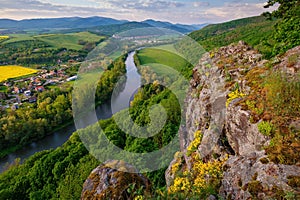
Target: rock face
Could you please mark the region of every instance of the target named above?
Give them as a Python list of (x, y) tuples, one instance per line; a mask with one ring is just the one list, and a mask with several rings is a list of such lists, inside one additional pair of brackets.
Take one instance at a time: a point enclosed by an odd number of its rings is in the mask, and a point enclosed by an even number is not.
[(222, 196), (232, 199), (249, 199), (253, 198), (262, 199), (268, 199), (272, 198), (277, 199), (276, 193), (286, 191), (292, 191), (296, 189), (288, 185), (288, 177), (295, 177), (299, 176), (300, 172), (300, 167), (296, 166), (286, 165), (279, 165), (272, 163), (262, 163), (265, 158), (262, 151), (260, 155), (255, 153), (251, 156), (250, 155), (245, 157), (241, 156), (232, 156), (227, 162), (224, 167), (228, 169), (225, 171), (220, 192)]
[[(166, 179), (169, 188), (176, 176), (172, 171), (172, 167), (177, 163), (183, 163), (181, 168), (190, 169), (194, 162), (191, 156), (186, 151), (194, 139), (194, 133), (200, 130), (203, 134), (203, 138), (199, 146), (197, 151), (203, 162), (207, 162), (216, 158), (222, 158), (229, 154), (229, 159), (225, 162), (223, 176), (219, 193), (224, 199), (262, 199), (279, 198), (278, 193), (285, 194), (290, 191), (291, 197), (295, 199), (300, 190), (298, 184), (291, 184), (291, 177), (296, 177), (299, 181), (300, 171), (300, 167), (296, 165), (282, 165), (271, 162), (267, 157), (264, 147), (270, 144), (270, 138), (260, 133), (258, 127), (259, 122), (252, 119), (250, 110), (246, 110), (239, 104), (243, 99), (251, 90), (247, 83), (247, 73), (252, 70), (261, 70), (268, 61), (263, 60), (261, 55), (243, 42), (236, 44), (221, 48), (217, 51), (205, 54), (193, 71), (193, 78), (190, 83), (190, 87), (188, 95), (186, 99), (186, 125), (181, 127), (180, 134), (182, 162), (177, 155), (166, 172)], [(294, 55), (293, 59), (283, 58), (275, 69), (280, 69), (288, 73), (293, 74), (299, 70), (299, 64), (300, 46), (290, 50), (289, 55)], [(294, 121), (292, 126), (299, 127), (298, 121)], [(293, 65), (288, 65), (289, 62), (294, 62)], [(298, 57), (294, 58), (296, 54)]]
[(135, 196), (132, 196), (136, 190), (143, 188), (145, 191), (149, 190), (149, 180), (142, 175), (138, 173), (135, 168), (121, 161), (109, 161), (99, 166), (93, 170), (88, 178), (85, 182), (83, 188), (81, 199), (91, 199), (104, 200), (108, 199), (123, 200), (132, 198)]

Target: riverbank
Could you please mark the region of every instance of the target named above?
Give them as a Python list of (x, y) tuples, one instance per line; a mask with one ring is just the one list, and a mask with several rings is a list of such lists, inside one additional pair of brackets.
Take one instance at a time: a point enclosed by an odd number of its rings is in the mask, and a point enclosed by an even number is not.
[[(55, 128), (42, 139), (31, 142), (26, 145), (20, 145), (5, 149), (1, 151), (0, 166), (0, 173), (2, 173), (4, 167), (13, 163), (16, 158), (21, 158), (21, 162), (36, 153), (44, 150), (55, 149), (60, 146), (63, 145), (76, 130), (73, 118)], [(98, 116), (98, 120), (103, 119), (109, 119), (112, 115), (112, 105), (117, 105), (114, 108), (114, 113), (129, 107), (128, 103), (123, 103), (129, 99), (128, 94), (136, 90), (136, 88), (140, 83), (140, 76), (137, 71), (133, 59), (134, 51), (129, 55), (123, 60), (125, 64), (126, 70), (125, 70), (127, 78), (122, 91), (117, 91), (114, 98), (113, 102), (109, 101), (99, 101), (95, 103), (97, 118)]]
[(73, 117), (70, 121), (60, 125), (52, 130), (49, 134), (45, 135), (44, 137), (37, 140), (34, 140), (28, 143), (22, 145), (18, 145), (13, 147), (10, 147), (6, 149), (0, 151), (0, 159), (2, 159), (9, 155), (10, 154), (22, 149), (22, 148), (26, 148), (25, 147), (40, 140), (42, 140), (47, 137), (66, 128), (71, 125), (74, 124)]

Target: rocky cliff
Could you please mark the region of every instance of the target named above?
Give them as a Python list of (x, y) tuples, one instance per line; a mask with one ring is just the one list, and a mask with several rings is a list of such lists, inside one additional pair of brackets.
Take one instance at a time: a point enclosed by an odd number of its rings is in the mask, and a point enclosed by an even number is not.
[[(285, 54), (269, 61), (264, 59), (259, 53), (243, 42), (239, 42), (205, 54), (193, 71), (193, 75), (186, 101), (186, 123), (180, 127), (180, 138), (181, 150), (175, 154), (174, 159), (167, 170), (165, 176), (170, 197), (192, 199), (300, 199), (300, 193), (300, 88), (300, 47), (296, 47)], [(135, 183), (146, 188), (150, 185), (144, 176), (137, 174), (122, 173), (103, 165), (93, 171), (89, 178), (85, 183), (82, 195), (82, 199), (105, 198), (125, 199), (131, 194), (127, 194), (128, 185)], [(115, 196), (106, 196), (111, 193)]]
[[(276, 58), (271, 61), (263, 60), (261, 55), (243, 42), (224, 47), (204, 55), (199, 64), (194, 70), (189, 93), (186, 99), (186, 125), (181, 127), (180, 137), (181, 143), (181, 152), (177, 153), (166, 173), (166, 177), (169, 193), (184, 193), (188, 196), (199, 195), (204, 198), (213, 198), (221, 197), (227, 199), (262, 199), (279, 198), (294, 199), (299, 198), (300, 186), (300, 161), (299, 126), (300, 114), (299, 110), (300, 95), (299, 79), (300, 59), (300, 47), (292, 49), (283, 56)], [(283, 97), (279, 98), (278, 102), (273, 103), (272, 92), (280, 87), (282, 83), (289, 90), (286, 102), (279, 102)], [(287, 108), (277, 112), (281, 107), (294, 106), (295, 112), (282, 114)], [(280, 92), (280, 88), (275, 95), (280, 96)], [(280, 81), (279, 85), (272, 79)], [(208, 196), (214, 192), (215, 196)]]

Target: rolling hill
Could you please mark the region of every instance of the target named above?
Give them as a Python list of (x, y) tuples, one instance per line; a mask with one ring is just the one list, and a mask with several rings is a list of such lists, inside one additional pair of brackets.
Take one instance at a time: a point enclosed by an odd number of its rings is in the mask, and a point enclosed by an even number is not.
[(126, 27), (125, 30), (128, 30), (129, 27), (156, 27), (170, 29), (182, 33), (189, 33), (193, 31), (198, 30), (205, 25), (195, 25), (173, 24), (168, 22), (156, 21), (151, 19), (140, 22), (130, 22), (126, 20), (118, 20), (110, 18), (100, 17), (94, 17), (82, 18), (78, 17), (60, 18), (30, 19), (20, 20), (20, 21), (8, 19), (0, 19), (0, 33), (5, 34), (11, 33), (34, 32), (42, 33), (45, 32), (76, 32), (90, 30), (94, 29), (101, 30), (106, 34), (111, 35), (109, 34), (115, 33), (114, 30), (121, 31)]
[(189, 36), (200, 43), (207, 51), (209, 51), (215, 48), (225, 46), (238, 41), (242, 40), (260, 51), (264, 56), (269, 57), (271, 53), (272, 43), (273, 42), (271, 36), (274, 30), (274, 26), (277, 21), (275, 20), (269, 20), (263, 16), (255, 16), (257, 17), (252, 17), (235, 20), (229, 22), (218, 24), (212, 24), (207, 26), (200, 30), (190, 33)]

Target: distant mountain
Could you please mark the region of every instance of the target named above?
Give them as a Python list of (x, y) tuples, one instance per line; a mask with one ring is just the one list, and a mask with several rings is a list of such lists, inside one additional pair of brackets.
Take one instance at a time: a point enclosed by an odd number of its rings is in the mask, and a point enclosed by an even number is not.
[(183, 33), (189, 33), (200, 29), (208, 25), (208, 24), (193, 25), (177, 24), (173, 24), (169, 22), (157, 21), (150, 19), (146, 20), (141, 22), (144, 23), (146, 23), (154, 27), (164, 28), (169, 29)]
[(154, 27), (146, 23), (136, 22), (126, 22), (128, 23), (120, 24), (108, 25), (96, 27), (88, 28), (87, 30), (94, 33), (101, 35), (108, 35), (110, 36), (114, 34), (123, 32), (134, 29), (143, 28), (145, 28)]
[(100, 17), (95, 16), (95, 17), (82, 18), (80, 17), (58, 18), (32, 19), (19, 20), (4, 19), (0, 19), (0, 29), (3, 29), (1, 33), (19, 32), (24, 31), (28, 31), (45, 32), (58, 30), (63, 31), (90, 30), (94, 28), (99, 31), (109, 35), (114, 33), (113, 30), (128, 30), (131, 26), (132, 28), (139, 27), (156, 27), (170, 29), (182, 33), (189, 33), (199, 29), (203, 27), (203, 25), (191, 25), (177, 24), (173, 24), (169, 22), (157, 21), (150, 19), (140, 22), (131, 22), (124, 20), (118, 20), (110, 18)]
[(111, 18), (99, 17), (92, 17), (84, 18), (76, 17), (72, 17), (70, 18), (60, 18), (38, 19), (29, 19), (17, 21), (17, 20), (4, 19), (0, 19), (0, 28), (3, 29), (29, 30), (32, 29), (49, 29), (70, 28), (86, 28), (95, 26), (99, 26), (117, 24), (122, 24), (128, 22), (124, 20), (116, 20)]

